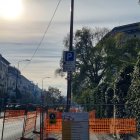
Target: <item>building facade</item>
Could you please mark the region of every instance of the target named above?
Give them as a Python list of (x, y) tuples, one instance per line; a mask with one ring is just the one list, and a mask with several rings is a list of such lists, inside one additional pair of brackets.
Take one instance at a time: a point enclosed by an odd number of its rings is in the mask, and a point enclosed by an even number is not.
[(7, 99), (8, 95), (7, 91), (8, 79), (8, 68), (10, 64), (4, 57), (2, 57), (1, 53), (0, 55), (0, 109), (3, 105), (4, 107), (5, 100)]
[(24, 76), (20, 74), (22, 73), (16, 68), (11, 66), (10, 67), (10, 62), (8, 62), (5, 58), (0, 55), (0, 106), (3, 106), (5, 102), (6, 103), (12, 103), (16, 102), (25, 103), (35, 103), (40, 100), (41, 90), (38, 86)]
[(10, 64), (10, 62), (8, 62), (4, 57), (3, 58), (1, 54), (0, 56), (0, 97), (3, 98), (6, 96), (7, 91), (7, 87), (8, 83), (7, 85), (8, 81), (8, 68)]

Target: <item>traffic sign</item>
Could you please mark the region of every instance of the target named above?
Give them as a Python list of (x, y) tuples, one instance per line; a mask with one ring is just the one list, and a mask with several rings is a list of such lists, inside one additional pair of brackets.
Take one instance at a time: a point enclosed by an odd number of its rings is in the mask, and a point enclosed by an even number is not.
[(74, 61), (75, 59), (75, 52), (73, 51), (65, 51), (65, 61)]
[(75, 70), (76, 56), (75, 51), (64, 51), (63, 54), (63, 70), (64, 72), (69, 71), (75, 71)]
[(54, 113), (50, 113), (49, 116), (49, 123), (51, 124), (55, 124), (56, 122), (56, 114)]

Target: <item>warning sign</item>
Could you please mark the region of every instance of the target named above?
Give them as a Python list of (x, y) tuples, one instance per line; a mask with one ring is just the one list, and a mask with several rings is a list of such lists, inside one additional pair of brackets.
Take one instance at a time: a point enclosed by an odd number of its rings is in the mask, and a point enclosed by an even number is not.
[(50, 113), (49, 116), (49, 123), (51, 124), (55, 124), (56, 122), (56, 115), (53, 111), (53, 113)]

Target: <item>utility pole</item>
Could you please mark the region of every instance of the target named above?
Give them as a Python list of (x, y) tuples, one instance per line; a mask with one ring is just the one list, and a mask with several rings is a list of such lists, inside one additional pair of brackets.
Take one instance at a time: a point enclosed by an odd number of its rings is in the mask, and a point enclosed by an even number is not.
[[(69, 71), (67, 73), (67, 104), (66, 111), (68, 112), (70, 110), (71, 102), (71, 87), (72, 77), (72, 73), (73, 72)], [(71, 0), (71, 9), (70, 14), (71, 12), (70, 21), (70, 38), (69, 51), (73, 51), (73, 26), (74, 12), (74, 0)]]

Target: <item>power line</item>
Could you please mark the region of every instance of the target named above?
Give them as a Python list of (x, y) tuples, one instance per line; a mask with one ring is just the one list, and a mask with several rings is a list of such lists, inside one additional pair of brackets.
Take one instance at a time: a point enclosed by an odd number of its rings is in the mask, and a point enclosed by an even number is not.
[(47, 33), (49, 29), (49, 27), (50, 27), (54, 17), (60, 4), (60, 2), (63, 0), (59, 0), (54, 11), (49, 23), (46, 29), (45, 30), (45, 31), (40, 41), (37, 46), (37, 47), (34, 52), (30, 59), (30, 60), (23, 69), (27, 67), (31, 62), (34, 57), (39, 49)]

